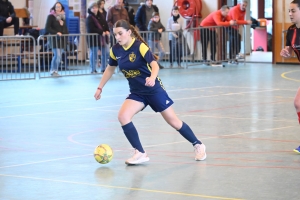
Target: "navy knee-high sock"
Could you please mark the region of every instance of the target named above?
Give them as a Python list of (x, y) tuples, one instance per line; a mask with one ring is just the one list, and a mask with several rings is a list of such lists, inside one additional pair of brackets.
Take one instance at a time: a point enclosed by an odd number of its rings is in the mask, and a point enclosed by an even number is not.
[(196, 138), (195, 134), (193, 132), (189, 126), (184, 122), (183, 123), (182, 128), (177, 131), (186, 139), (191, 143), (194, 145), (198, 144), (202, 144), (202, 142)]
[(145, 153), (144, 149), (143, 148), (139, 139), (138, 133), (135, 127), (132, 122), (129, 123), (123, 126), (122, 127), (123, 130), (125, 135), (132, 146), (132, 147), (136, 149), (140, 152)]

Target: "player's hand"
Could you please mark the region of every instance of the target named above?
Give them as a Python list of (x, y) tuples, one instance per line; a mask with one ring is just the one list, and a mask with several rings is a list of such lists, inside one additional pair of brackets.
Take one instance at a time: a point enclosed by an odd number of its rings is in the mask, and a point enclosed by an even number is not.
[(285, 58), (287, 58), (291, 57), (291, 56), (288, 50), (284, 48), (284, 49), (281, 50), (280, 55), (281, 56)]
[(247, 20), (247, 24), (250, 25), (252, 24), (252, 21), (251, 20)]
[(158, 29), (158, 32), (161, 33), (162, 33), (163, 29)]
[(147, 77), (146, 80), (145, 86), (152, 87), (155, 85), (155, 79), (150, 77)]
[(98, 89), (97, 89), (94, 95), (95, 100), (99, 100), (101, 97), (101, 95), (102, 91)]
[(10, 23), (12, 21), (12, 17), (8, 17), (6, 20), (7, 23)]
[(230, 22), (230, 25), (235, 25), (236, 23), (236, 21), (234, 20), (230, 20), (229, 24)]

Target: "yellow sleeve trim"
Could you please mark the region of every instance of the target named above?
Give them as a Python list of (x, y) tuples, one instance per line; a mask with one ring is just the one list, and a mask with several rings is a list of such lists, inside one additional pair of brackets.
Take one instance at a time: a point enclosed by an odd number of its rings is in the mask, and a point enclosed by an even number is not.
[(139, 50), (142, 56), (144, 57), (147, 52), (149, 49), (144, 43), (141, 43)]
[(110, 57), (115, 60), (117, 60), (114, 54), (113, 53), (112, 48), (110, 48)]

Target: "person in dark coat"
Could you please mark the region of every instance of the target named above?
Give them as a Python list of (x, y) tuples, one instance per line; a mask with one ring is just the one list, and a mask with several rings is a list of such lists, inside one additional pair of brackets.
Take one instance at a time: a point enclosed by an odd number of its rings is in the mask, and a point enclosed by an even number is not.
[(99, 50), (101, 51), (101, 72), (102, 74), (105, 70), (107, 66), (107, 62), (109, 58), (110, 40), (110, 34), (108, 25), (106, 21), (107, 13), (107, 12), (105, 9), (105, 0), (98, 0), (97, 3), (98, 7), (98, 11), (97, 16), (101, 17), (102, 18), (101, 25), (103, 29), (107, 31), (106, 34), (105, 38), (105, 42), (101, 43), (100, 45), (101, 45)]
[(152, 17), (152, 13), (155, 12), (159, 13), (159, 10), (157, 6), (155, 5), (153, 5), (153, 0), (146, 0), (145, 3), (146, 4), (143, 4), (139, 7), (135, 16), (135, 21), (136, 25), (139, 29), (139, 31), (147, 31), (148, 24)]
[(87, 39), (88, 44), (90, 51), (90, 67), (91, 73), (97, 73), (96, 69), (98, 50), (100, 46), (101, 48), (101, 55), (102, 53), (101, 60), (102, 65), (101, 67), (101, 71), (104, 72), (105, 68), (106, 61), (108, 57), (107, 39), (110, 33), (109, 32), (108, 24), (107, 24), (106, 20), (99, 15), (97, 15), (98, 11), (98, 6), (96, 2), (93, 2), (89, 5), (88, 10), (88, 14), (89, 14), (86, 20), (86, 25), (87, 33), (95, 33), (99, 35), (92, 36), (88, 36)]
[(135, 15), (134, 10), (132, 6), (130, 6), (128, 2), (124, 0), (123, 2), (124, 6), (125, 9), (127, 10), (129, 18), (129, 23), (134, 26), (136, 25), (135, 20), (134, 22)]
[(46, 33), (53, 35), (50, 39), (50, 46), (54, 55), (52, 59), (51, 64), (50, 72), (52, 76), (59, 76), (58, 71), (59, 64), (61, 63), (61, 59), (63, 51), (67, 48), (66, 47), (67, 39), (63, 36), (61, 35), (66, 34), (68, 34), (68, 31), (66, 23), (65, 18), (64, 6), (60, 3), (56, 2), (52, 8), (50, 9), (50, 13), (47, 18), (45, 29)]
[(106, 20), (107, 14), (107, 12), (104, 7), (105, 3), (105, 0), (98, 0), (97, 3), (98, 8), (98, 12), (97, 15), (99, 15), (104, 19)]
[(15, 13), (14, 8), (11, 2), (7, 0), (0, 0), (0, 36), (4, 36), (3, 35), (4, 28), (14, 25), (14, 34), (17, 35), (19, 31), (19, 18), (17, 18)]

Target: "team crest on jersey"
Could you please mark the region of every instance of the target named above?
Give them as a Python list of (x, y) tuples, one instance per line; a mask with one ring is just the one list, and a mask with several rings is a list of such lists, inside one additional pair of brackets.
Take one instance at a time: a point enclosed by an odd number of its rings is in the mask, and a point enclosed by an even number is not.
[(133, 53), (129, 54), (129, 60), (132, 62), (134, 62), (136, 58), (136, 55), (132, 52)]

